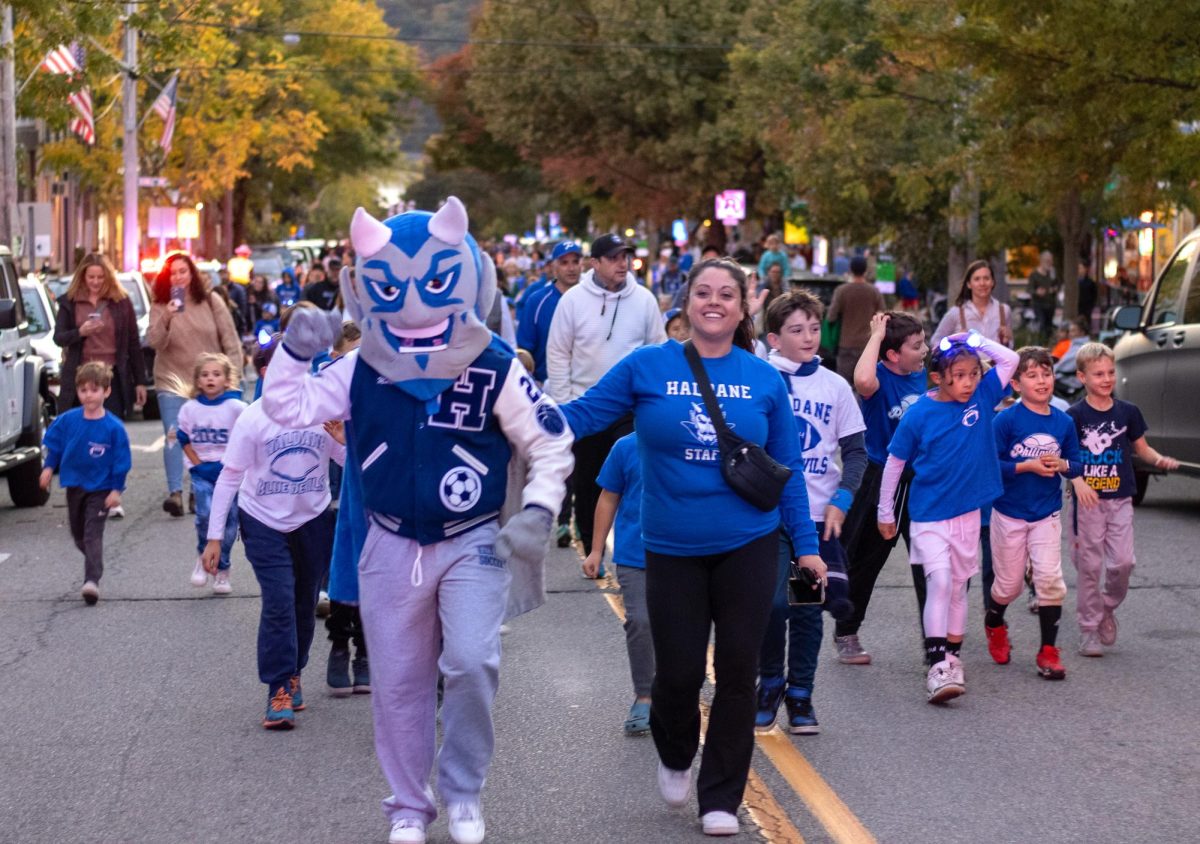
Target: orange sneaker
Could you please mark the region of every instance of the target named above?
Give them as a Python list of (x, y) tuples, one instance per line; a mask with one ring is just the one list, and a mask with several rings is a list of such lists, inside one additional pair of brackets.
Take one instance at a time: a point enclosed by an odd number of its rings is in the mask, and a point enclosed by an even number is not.
[(1007, 633), (1007, 625), (1003, 624), (998, 627), (989, 627), (985, 625), (988, 651), (995, 662), (1002, 665), (1010, 663), (1011, 655), (1011, 647)]
[(1036, 663), (1039, 674), (1044, 678), (1054, 680), (1060, 680), (1065, 679), (1066, 673), (1061, 661), (1059, 648), (1049, 645), (1043, 645), (1037, 654)]

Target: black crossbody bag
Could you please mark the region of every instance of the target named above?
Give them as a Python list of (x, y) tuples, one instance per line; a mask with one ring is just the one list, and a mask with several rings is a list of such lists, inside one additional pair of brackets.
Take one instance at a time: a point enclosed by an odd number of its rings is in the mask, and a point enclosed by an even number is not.
[(717, 435), (720, 453), (720, 469), (725, 482), (742, 498), (762, 511), (771, 511), (777, 507), (792, 470), (772, 458), (762, 446), (736, 435), (727, 424), (699, 356), (691, 341), (684, 344), (685, 355)]

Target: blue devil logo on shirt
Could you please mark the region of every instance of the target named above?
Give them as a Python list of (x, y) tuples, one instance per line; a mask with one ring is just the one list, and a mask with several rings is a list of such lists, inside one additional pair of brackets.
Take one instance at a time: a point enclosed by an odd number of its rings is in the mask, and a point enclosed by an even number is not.
[(451, 196), (437, 213), (410, 211), (379, 222), (361, 207), (355, 212), (349, 232), (358, 258), (354, 275), (344, 267), (340, 281), (349, 316), (363, 329), (359, 356), (395, 385), (419, 399), (428, 400), (450, 386), (490, 343), (493, 336), (482, 320), (492, 308), (496, 293), (495, 268), (468, 232), (467, 211), (458, 199)]
[[(716, 430), (709, 415), (705, 411), (699, 403), (692, 402), (689, 412), (689, 419), (681, 423), (701, 445), (711, 446), (716, 445), (718, 441)], [(726, 423), (731, 430), (735, 427), (733, 423)], [(719, 406), (723, 412), (723, 406)]]

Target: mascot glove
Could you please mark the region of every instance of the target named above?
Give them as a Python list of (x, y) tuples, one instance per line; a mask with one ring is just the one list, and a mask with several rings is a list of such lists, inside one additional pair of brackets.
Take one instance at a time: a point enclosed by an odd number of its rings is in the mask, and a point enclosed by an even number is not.
[(301, 360), (310, 360), (322, 352), (331, 348), (337, 336), (336, 330), (340, 328), (340, 317), (336, 313), (310, 308), (295, 308), (283, 337), (283, 346), (292, 356)]
[(497, 536), (495, 546), (496, 553), (510, 564), (517, 563), (532, 566), (539, 565), (544, 559), (553, 527), (554, 515), (548, 510), (538, 505), (529, 505), (508, 520)]

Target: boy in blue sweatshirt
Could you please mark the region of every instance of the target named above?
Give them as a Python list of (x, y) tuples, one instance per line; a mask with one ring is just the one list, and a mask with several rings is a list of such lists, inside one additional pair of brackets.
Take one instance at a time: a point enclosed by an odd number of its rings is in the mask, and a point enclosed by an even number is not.
[(103, 572), (103, 532), (109, 510), (120, 506), (126, 478), (131, 466), (131, 453), (128, 437), (122, 423), (104, 409), (104, 402), (111, 393), (112, 369), (106, 364), (91, 362), (80, 367), (76, 375), (76, 394), (82, 406), (60, 414), (47, 431), (43, 441), (47, 454), (40, 482), (42, 489), (49, 489), (54, 470), (59, 470), (61, 484), (66, 490), (70, 531), (77, 548), (85, 555), (85, 575), (81, 595), (87, 605), (95, 605), (99, 596), (98, 584)]
[(1054, 385), (1053, 359), (1047, 350), (1038, 346), (1021, 348), (1014, 383), (1022, 400), (998, 414), (993, 426), (1005, 493), (992, 506), (990, 538), (994, 579), (987, 600), (985, 627), (989, 651), (996, 664), (1008, 664), (1012, 652), (1004, 616), (1007, 606), (1022, 593), (1027, 562), (1032, 563), (1033, 581), (1037, 594), (1042, 643), (1035, 659), (1039, 674), (1046, 679), (1062, 680), (1066, 675), (1055, 640), (1066, 590), (1061, 567), (1061, 532), (1062, 486), (1060, 474), (1072, 478), (1080, 502), (1094, 507), (1097, 495), (1081, 480), (1082, 468), (1080, 448), (1073, 421), (1067, 414), (1050, 406)]

